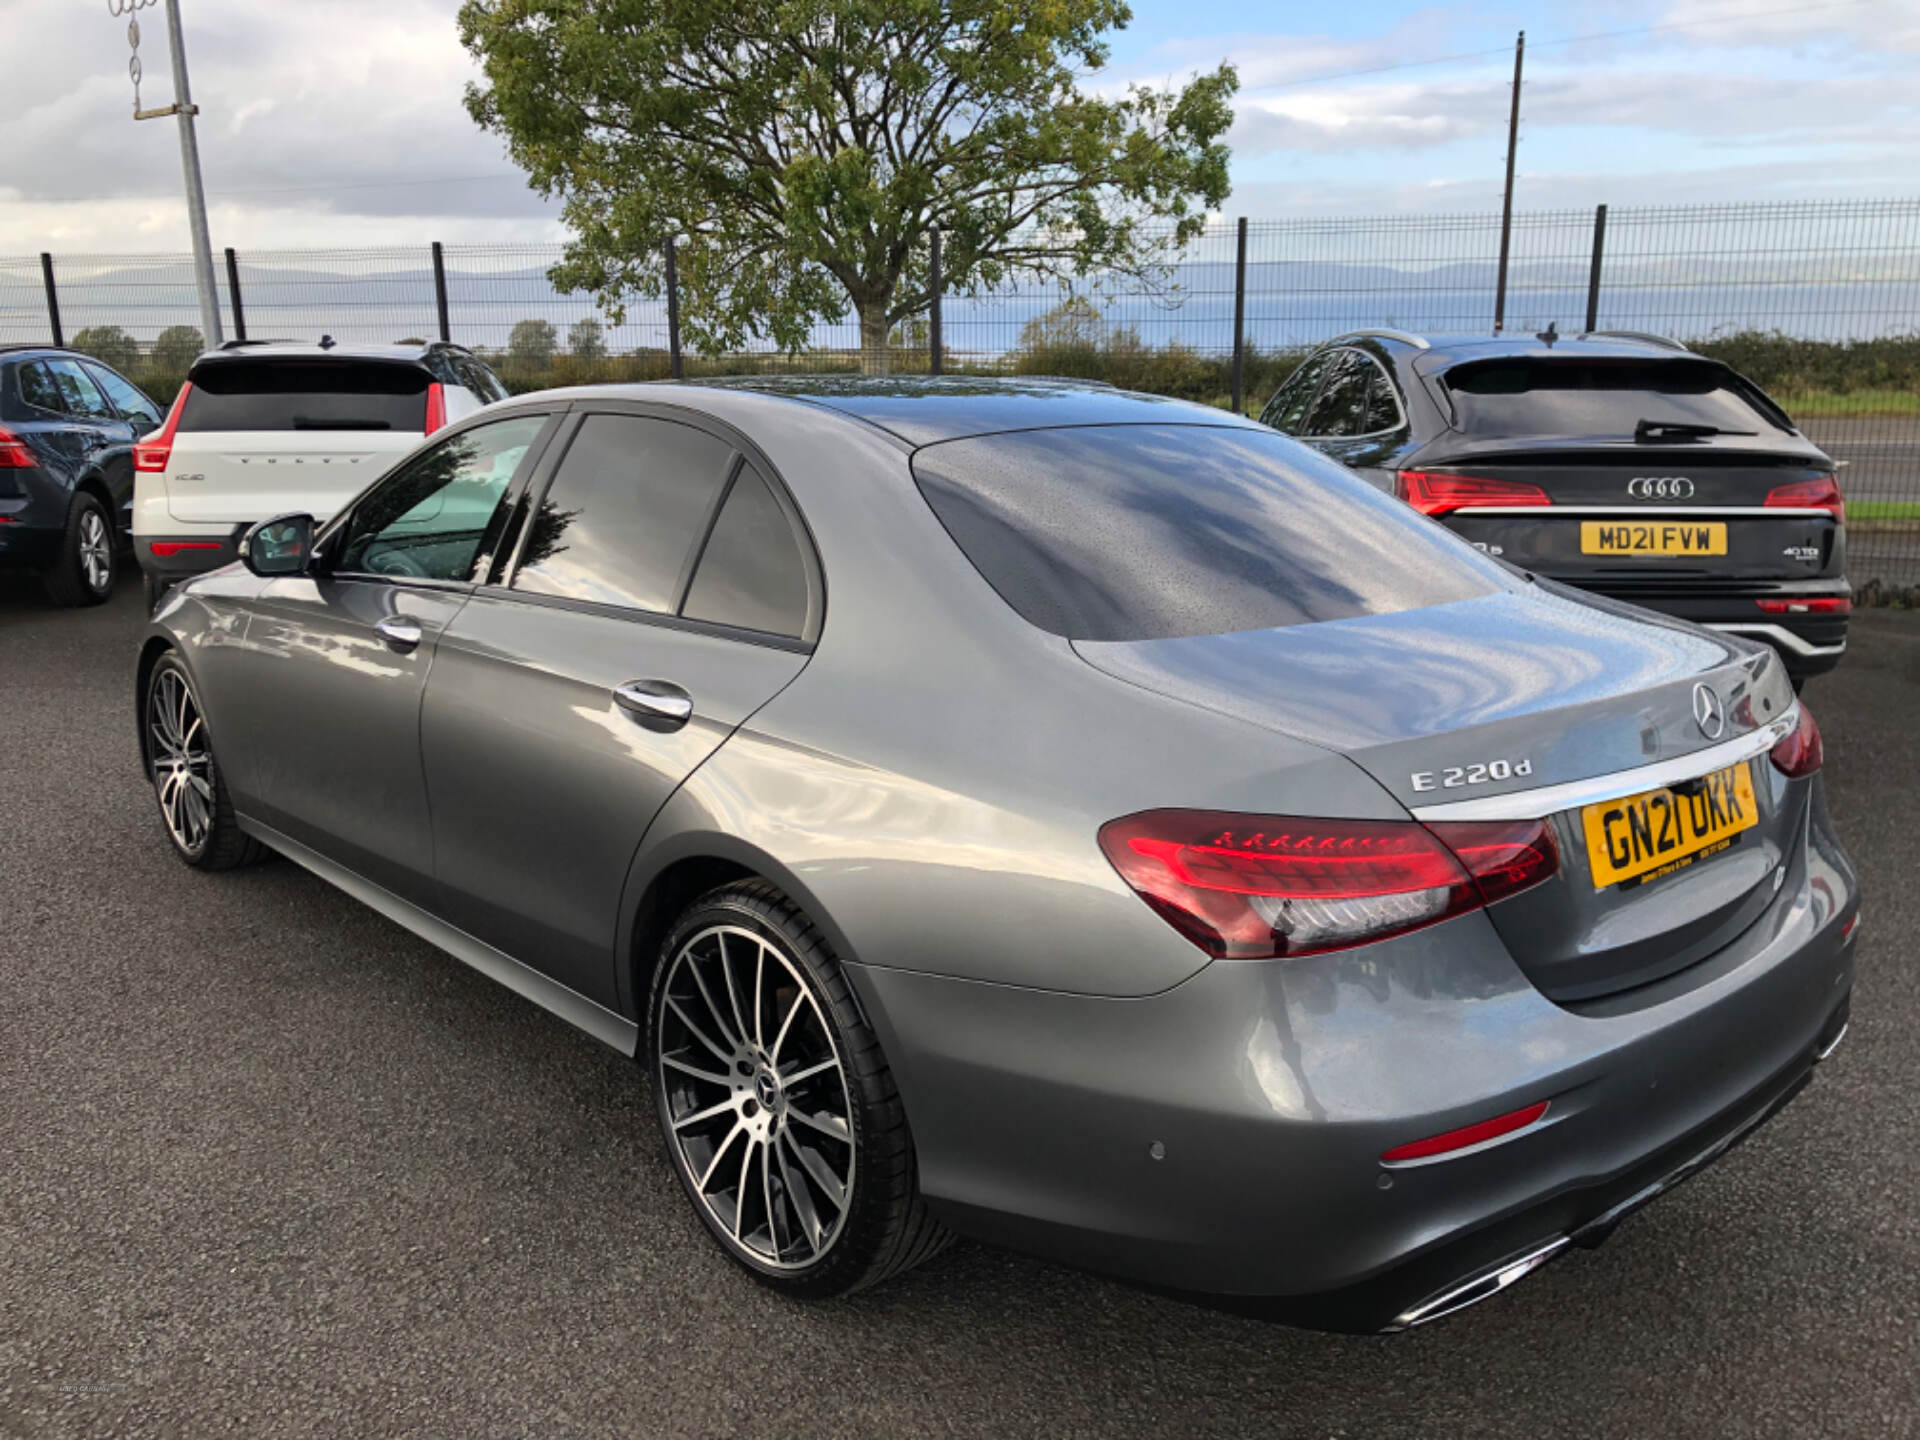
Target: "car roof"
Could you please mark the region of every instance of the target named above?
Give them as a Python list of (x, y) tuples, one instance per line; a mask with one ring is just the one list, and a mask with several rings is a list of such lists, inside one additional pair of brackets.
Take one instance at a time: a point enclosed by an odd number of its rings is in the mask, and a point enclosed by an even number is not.
[(216, 349), (203, 352), (194, 363), (231, 359), (292, 358), (370, 359), (397, 362), (419, 362), (435, 350), (464, 351), (463, 347), (440, 341), (379, 343), (335, 342), (324, 345), (318, 342), (286, 339), (230, 341)]
[(1717, 363), (1688, 349), (1675, 339), (1645, 332), (1613, 331), (1554, 333), (1552, 340), (1531, 331), (1424, 333), (1371, 329), (1350, 332), (1330, 341), (1327, 345), (1349, 345), (1366, 341), (1418, 360), (1421, 371), (1429, 373), (1455, 363), (1501, 358), (1614, 359)]
[[(915, 447), (970, 436), (1014, 430), (1114, 424), (1171, 424), (1262, 427), (1225, 411), (1172, 398), (1124, 391), (1097, 381), (1035, 377), (952, 377), (821, 375), (782, 375), (667, 382), (690, 398), (700, 390), (743, 391), (823, 407), (880, 428)], [(615, 387), (635, 391), (637, 398), (658, 397), (659, 386)]]

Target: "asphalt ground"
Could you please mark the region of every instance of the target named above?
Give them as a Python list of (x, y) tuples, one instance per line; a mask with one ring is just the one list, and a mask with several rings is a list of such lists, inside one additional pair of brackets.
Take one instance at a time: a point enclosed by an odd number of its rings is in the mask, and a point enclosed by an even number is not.
[(1810, 686), (1837, 823), (1866, 876), (1865, 931), (1851, 1037), (1799, 1101), (1717, 1166), (1632, 1219), (1599, 1252), (1575, 1252), (1493, 1302), (1405, 1337), (1330, 1337), (1217, 1314), (1004, 1252), (963, 1245), (878, 1292), (810, 1309), (776, 1299), (725, 1263), (701, 1232), (660, 1155), (642, 1072), (287, 863), (204, 877), (172, 859), (136, 764), (128, 675), (142, 616), (132, 584), (103, 609), (59, 612), (0, 589), (0, 1436), (173, 1437), (979, 1436), (1920, 1435), (1920, 1000), (1912, 938), (1920, 923), (1920, 614), (1861, 613), (1843, 668)]

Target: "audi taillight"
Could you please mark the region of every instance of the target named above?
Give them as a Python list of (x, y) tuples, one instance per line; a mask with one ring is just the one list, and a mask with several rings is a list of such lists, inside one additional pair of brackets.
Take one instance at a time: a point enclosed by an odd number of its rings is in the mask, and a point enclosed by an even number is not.
[(1101, 827), (1098, 843), (1127, 883), (1181, 934), (1214, 957), (1248, 959), (1301, 955), (1362, 944), (1425, 926), (1513, 894), (1552, 875), (1558, 867), (1557, 849), (1547, 822), (1464, 822), (1429, 828), (1413, 821), (1366, 821), (1268, 816), (1185, 810), (1156, 810), (1124, 817)]
[(444, 386), (438, 382), (434, 382), (427, 387), (423, 434), (432, 434), (447, 423)]
[(1396, 494), (1422, 513), (1437, 516), (1462, 508), (1487, 506), (1510, 507), (1548, 506), (1553, 502), (1540, 487), (1525, 482), (1416, 470), (1401, 470), (1396, 475)]
[(192, 388), (191, 383), (183, 383), (161, 429), (148, 438), (137, 441), (133, 448), (133, 464), (136, 471), (161, 472), (167, 468), (174, 440), (182, 413)]
[(1773, 488), (1768, 494), (1764, 503), (1767, 508), (1820, 509), (1828, 511), (1837, 523), (1845, 523), (1844, 501), (1836, 477), (1829, 475), (1814, 479), (1794, 482)]
[(0, 426), (0, 469), (19, 468), (31, 468), (37, 464), (34, 452), (19, 436), (4, 426)]
[(1817, 615), (1850, 614), (1852, 607), (1850, 597), (1818, 597), (1790, 598), (1764, 598), (1757, 601), (1758, 608), (1764, 613), (1776, 615), (1790, 615), (1794, 614)]
[(1802, 702), (1796, 728), (1779, 741), (1769, 753), (1772, 765), (1789, 779), (1797, 779), (1812, 775), (1820, 769), (1823, 761), (1823, 744), (1819, 729), (1810, 712)]

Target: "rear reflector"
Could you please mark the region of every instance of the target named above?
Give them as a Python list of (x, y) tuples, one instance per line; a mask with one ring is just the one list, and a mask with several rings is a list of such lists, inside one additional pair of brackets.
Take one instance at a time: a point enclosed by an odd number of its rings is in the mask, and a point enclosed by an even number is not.
[(169, 463), (171, 450), (182, 412), (192, 389), (191, 383), (182, 383), (163, 426), (154, 436), (136, 442), (133, 448), (133, 466), (136, 471), (149, 472), (163, 472)]
[(1404, 469), (1396, 475), (1396, 494), (1422, 513), (1438, 516), (1457, 509), (1476, 506), (1529, 507), (1551, 505), (1551, 500), (1540, 487), (1524, 482)]
[(1466, 822), (1430, 828), (1414, 822), (1304, 818), (1161, 809), (1124, 817), (1101, 827), (1098, 843), (1129, 886), (1188, 940), (1215, 957), (1252, 959), (1302, 955), (1354, 946), (1422, 927), (1511, 895), (1555, 873), (1559, 857), (1546, 822)]
[(1765, 499), (1766, 507), (1781, 508), (1822, 509), (1829, 511), (1837, 522), (1844, 523), (1845, 517), (1844, 501), (1835, 476), (1826, 476), (1811, 480), (1795, 482), (1774, 488)]
[(426, 394), (423, 434), (431, 434), (446, 425), (447, 419), (444, 386), (437, 381), (429, 385)]
[(0, 468), (30, 468), (38, 463), (31, 448), (13, 432), (4, 426), (0, 426)]
[(1850, 614), (1852, 607), (1849, 597), (1808, 597), (1804, 598), (1771, 598), (1758, 600), (1757, 605), (1763, 613), (1774, 615), (1808, 614), (1813, 615)]
[(1548, 1112), (1550, 1102), (1542, 1101), (1507, 1114), (1387, 1150), (1379, 1158), (1389, 1163), (1429, 1158), (1469, 1148), (1526, 1128), (1540, 1121)]
[(222, 542), (215, 541), (197, 542), (173, 541), (156, 541), (150, 543), (150, 552), (158, 557), (167, 558), (184, 551), (220, 550)]
[(1803, 701), (1800, 706), (1798, 723), (1795, 730), (1780, 740), (1770, 751), (1770, 759), (1775, 768), (1790, 779), (1797, 779), (1812, 775), (1820, 769), (1823, 761), (1823, 744), (1819, 729)]

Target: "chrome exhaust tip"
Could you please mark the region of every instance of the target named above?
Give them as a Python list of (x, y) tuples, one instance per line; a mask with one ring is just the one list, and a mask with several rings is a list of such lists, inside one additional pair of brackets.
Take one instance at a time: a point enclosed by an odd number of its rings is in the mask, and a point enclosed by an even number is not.
[(1417, 1327), (1456, 1313), (1500, 1293), (1547, 1263), (1570, 1243), (1569, 1237), (1561, 1235), (1520, 1256), (1462, 1282), (1397, 1316), (1383, 1333), (1392, 1333)]

